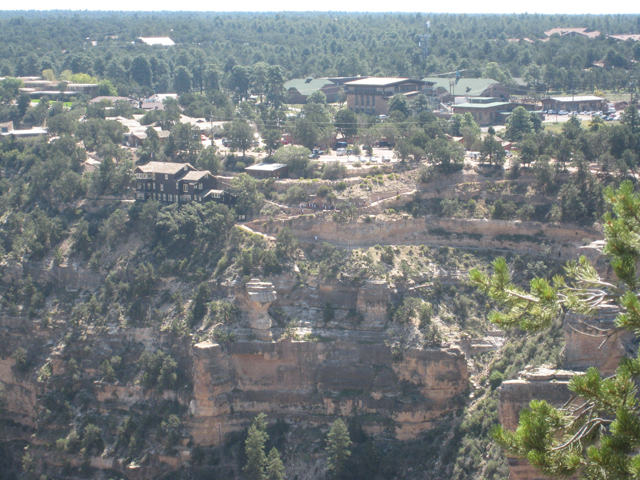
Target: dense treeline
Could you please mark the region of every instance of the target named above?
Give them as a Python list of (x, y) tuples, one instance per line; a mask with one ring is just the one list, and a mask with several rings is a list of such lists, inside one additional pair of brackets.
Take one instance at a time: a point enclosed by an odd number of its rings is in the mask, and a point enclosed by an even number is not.
[[(241, 87), (245, 73), (242, 68), (262, 62), (270, 66), (280, 66), (288, 79), (308, 76), (391, 75), (419, 76), (465, 69), (465, 76), (480, 76), (488, 62), (497, 62), (507, 77), (525, 77), (532, 83), (544, 83), (555, 90), (629, 88), (630, 74), (640, 56), (640, 43), (614, 41), (605, 34), (640, 33), (640, 17), (631, 15), (504, 15), (289, 13), (268, 14), (176, 13), (137, 13), (7, 12), (0, 14), (0, 75), (38, 75), (49, 69), (57, 76), (62, 72), (83, 73), (110, 80), (121, 95), (174, 91), (199, 91)], [(558, 26), (591, 28), (604, 34), (597, 39), (573, 38), (553, 38), (548, 42), (514, 42), (507, 39), (544, 38), (544, 31)], [(135, 39), (141, 36), (170, 36), (178, 45), (167, 49), (136, 44)], [(431, 22), (428, 59), (423, 58), (420, 43), (427, 19)], [(592, 63), (604, 61), (606, 68), (592, 68)]]

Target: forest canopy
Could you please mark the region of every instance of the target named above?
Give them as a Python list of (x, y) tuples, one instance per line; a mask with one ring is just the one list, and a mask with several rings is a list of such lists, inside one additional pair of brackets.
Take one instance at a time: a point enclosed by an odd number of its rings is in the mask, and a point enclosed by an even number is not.
[[(69, 12), (0, 12), (0, 76), (20, 76), (39, 75), (45, 70), (58, 78), (71, 74), (85, 74), (100, 80), (109, 80), (119, 95), (175, 91), (208, 91), (226, 87), (235, 90), (247, 82), (256, 81), (242, 69), (262, 62), (270, 66), (280, 66), (286, 78), (366, 75), (421, 76), (460, 71), (464, 76), (481, 77), (489, 63), (498, 65), (500, 75), (507, 79), (523, 77), (530, 85), (543, 83), (554, 89), (613, 89), (628, 88), (640, 56), (640, 42), (619, 42), (606, 35), (640, 33), (640, 17), (632, 15), (547, 15), (529, 14), (507, 15), (347, 13), (175, 13)], [(602, 32), (596, 39), (553, 36), (548, 42), (536, 41), (547, 38), (543, 32), (556, 27), (582, 27)], [(170, 36), (177, 46), (166, 48), (144, 45), (136, 39), (149, 36)], [(420, 44), (427, 19), (431, 25), (428, 42), (429, 55), (425, 58)], [(593, 67), (594, 62), (604, 64), (605, 68)]]

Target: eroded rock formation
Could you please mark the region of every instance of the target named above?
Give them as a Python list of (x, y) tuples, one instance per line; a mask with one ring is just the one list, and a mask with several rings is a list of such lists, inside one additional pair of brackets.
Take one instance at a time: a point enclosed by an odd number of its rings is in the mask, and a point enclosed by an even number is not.
[(344, 341), (326, 342), (236, 342), (223, 346), (207, 341), (193, 346), (194, 395), (189, 410), (193, 414), (192, 435), (197, 443), (205, 445), (217, 444), (225, 435), (246, 425), (248, 419), (261, 412), (284, 417), (292, 421), (306, 421), (309, 425), (327, 423), (327, 416), (367, 415), (370, 419), (363, 426), (373, 434), (384, 430), (401, 440), (414, 438), (421, 432), (430, 428), (445, 414), (460, 407), (460, 396), (466, 388), (468, 379), (465, 355), (457, 349), (411, 350), (400, 360), (393, 360), (389, 347), (382, 344), (372, 345)]
[[(571, 393), (567, 386), (572, 377), (583, 373), (591, 366), (596, 366), (604, 377), (612, 374), (623, 356), (634, 354), (638, 347), (632, 333), (625, 330), (618, 330), (615, 325), (616, 311), (604, 311), (596, 318), (573, 314), (566, 314), (563, 325), (566, 342), (562, 357), (561, 367), (549, 366), (528, 369), (520, 373), (520, 378), (503, 382), (500, 392), (499, 414), (501, 423), (508, 429), (513, 430), (517, 427), (520, 409), (528, 407), (531, 400), (545, 400), (554, 406), (562, 406), (570, 399)], [(536, 480), (548, 478), (543, 476), (526, 461), (510, 458), (509, 463), (512, 480)]]

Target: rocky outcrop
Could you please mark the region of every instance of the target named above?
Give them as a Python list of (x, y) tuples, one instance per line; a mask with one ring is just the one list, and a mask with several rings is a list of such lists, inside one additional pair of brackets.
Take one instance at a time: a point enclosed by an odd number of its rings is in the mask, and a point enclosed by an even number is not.
[(190, 405), (192, 435), (195, 442), (204, 445), (218, 445), (227, 434), (245, 427), (250, 418), (261, 412), (268, 412), (271, 417), (286, 417), (290, 421), (317, 425), (327, 423), (327, 416), (343, 416), (362, 415), (365, 419), (364, 428), (374, 433), (384, 430), (401, 440), (413, 438), (440, 421), (443, 415), (460, 407), (460, 395), (467, 389), (468, 376), (465, 356), (459, 349), (409, 350), (402, 360), (394, 360), (389, 347), (382, 344), (373, 345), (342, 341), (328, 342), (234, 342), (223, 346), (208, 341), (193, 346), (194, 397)]
[(575, 314), (567, 314), (563, 324), (566, 343), (562, 353), (562, 364), (564, 368), (579, 371), (584, 371), (593, 366), (599, 369), (602, 375), (607, 376), (613, 374), (618, 365), (620, 359), (624, 356), (635, 356), (638, 348), (637, 339), (630, 331), (617, 329), (615, 322), (617, 312), (613, 309), (609, 312), (601, 312), (599, 316), (594, 318)]
[(357, 310), (363, 314), (364, 319), (360, 326), (362, 329), (375, 330), (379, 331), (383, 330), (387, 320), (387, 310), (391, 297), (390, 287), (388, 283), (384, 281), (374, 280), (369, 280), (358, 290), (356, 306)]
[(264, 341), (271, 341), (272, 337), (270, 330), (273, 322), (268, 312), (269, 307), (273, 302), (277, 300), (277, 294), (273, 284), (270, 282), (263, 282), (257, 279), (253, 279), (245, 285), (246, 291), (239, 296), (243, 310), (246, 313), (248, 326), (254, 333), (257, 338)]
[(3, 281), (8, 282), (16, 281), (23, 277), (29, 276), (36, 282), (45, 284), (53, 282), (68, 289), (95, 289), (101, 285), (106, 275), (92, 271), (83, 269), (79, 269), (69, 266), (61, 266), (53, 265), (48, 268), (44, 268), (40, 266), (27, 264), (13, 263), (5, 266), (4, 272)]
[[(637, 345), (631, 332), (617, 330), (615, 323), (615, 311), (604, 310), (598, 317), (589, 317), (573, 314), (566, 315), (563, 324), (566, 342), (562, 355), (562, 367), (548, 366), (529, 368), (520, 374), (520, 378), (503, 382), (500, 388), (499, 414), (501, 425), (510, 430), (515, 430), (518, 424), (519, 413), (522, 408), (528, 407), (531, 400), (544, 400), (555, 406), (562, 406), (572, 397), (567, 384), (573, 376), (582, 374), (590, 367), (595, 365), (605, 377), (612, 374), (623, 356), (636, 353)], [(509, 458), (510, 480), (541, 480), (546, 478), (524, 460)]]

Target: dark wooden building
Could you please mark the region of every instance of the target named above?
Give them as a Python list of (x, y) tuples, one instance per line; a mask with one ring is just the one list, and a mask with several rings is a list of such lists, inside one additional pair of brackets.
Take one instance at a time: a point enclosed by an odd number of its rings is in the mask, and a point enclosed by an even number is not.
[(275, 163), (271, 164), (263, 163), (252, 165), (245, 168), (245, 172), (249, 175), (255, 178), (261, 179), (270, 178), (286, 178), (288, 175), (288, 169), (287, 165), (283, 164)]
[(196, 169), (188, 163), (150, 162), (136, 168), (134, 172), (136, 177), (136, 200), (143, 201), (151, 199), (169, 203), (180, 203), (214, 201), (220, 203), (231, 204), (235, 203), (235, 196), (224, 190), (218, 188), (216, 177), (208, 171), (201, 171)]

